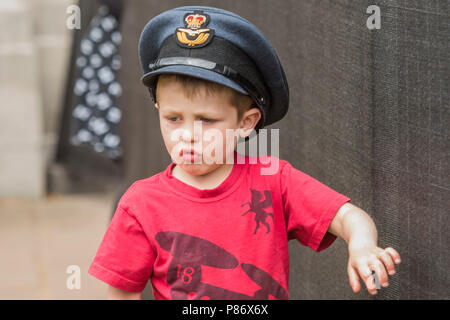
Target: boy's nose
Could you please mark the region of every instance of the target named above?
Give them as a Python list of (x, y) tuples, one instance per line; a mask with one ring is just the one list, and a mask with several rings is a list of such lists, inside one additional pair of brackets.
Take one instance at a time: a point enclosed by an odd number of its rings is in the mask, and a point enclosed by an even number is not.
[(183, 141), (188, 142), (199, 141), (201, 137), (202, 133), (201, 121), (195, 121), (192, 123), (187, 123), (185, 127), (183, 129), (182, 137)]

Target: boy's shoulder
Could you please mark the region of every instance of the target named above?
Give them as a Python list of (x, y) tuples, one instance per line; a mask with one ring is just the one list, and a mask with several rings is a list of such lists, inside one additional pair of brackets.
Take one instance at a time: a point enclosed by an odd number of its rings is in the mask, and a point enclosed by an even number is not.
[[(245, 156), (245, 162), (250, 164), (250, 167), (253, 168), (253, 172), (257, 174), (271, 176), (277, 176), (281, 174), (286, 165), (290, 165), (289, 161), (281, 159), (277, 156), (269, 155), (261, 155), (259, 156)], [(260, 171), (255, 171), (255, 169)]]
[(131, 203), (139, 203), (144, 199), (150, 197), (154, 197), (156, 192), (160, 189), (160, 184), (161, 176), (165, 173), (166, 169), (152, 176), (134, 181), (128, 188), (121, 197), (119, 201), (118, 206), (129, 209)]

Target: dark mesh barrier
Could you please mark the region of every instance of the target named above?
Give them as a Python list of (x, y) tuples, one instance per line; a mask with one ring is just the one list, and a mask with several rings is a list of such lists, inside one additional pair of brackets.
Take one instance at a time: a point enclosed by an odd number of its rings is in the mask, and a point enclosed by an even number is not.
[(380, 229), (381, 243), (395, 243), (403, 252), (403, 265), (392, 289), (386, 292), (386, 298), (417, 299), (449, 299), (450, 267), (450, 221), (449, 217), (450, 199), (450, 142), (449, 138), (450, 128), (449, 90), (450, 86), (450, 1), (384, 1), (379, 3), (384, 13), (384, 23), (381, 31), (373, 34), (373, 97), (372, 176), (374, 207), (373, 212)]
[[(290, 242), (291, 263), (290, 284), (290, 299), (449, 299), (450, 273), (449, 224), (450, 192), (450, 140), (449, 71), (450, 61), (450, 14), (449, 1), (314, 1), (310, 0), (268, 1), (151, 1), (129, 0), (124, 5), (122, 28), (123, 36), (121, 81), (124, 90), (120, 102), (123, 112), (121, 127), (124, 151), (125, 187), (136, 180), (150, 176), (165, 169), (170, 161), (161, 137), (157, 112), (146, 89), (140, 83), (141, 69), (138, 61), (137, 46), (140, 32), (150, 18), (170, 8), (193, 4), (215, 6), (236, 12), (259, 27), (274, 46), (284, 66), (291, 90), (290, 110), (284, 119), (268, 128), (280, 128), (280, 157), (291, 162), (293, 166), (351, 198), (353, 203), (369, 213), (377, 224), (380, 247), (391, 245), (400, 252), (403, 261), (390, 281), (390, 286), (372, 297), (364, 291), (355, 295), (349, 286), (346, 269), (348, 256), (345, 242), (339, 239), (328, 249), (318, 254), (294, 241)], [(369, 30), (366, 25), (368, 6), (374, 4), (381, 8), (381, 29)], [(143, 297), (151, 299), (151, 286), (148, 285)]]

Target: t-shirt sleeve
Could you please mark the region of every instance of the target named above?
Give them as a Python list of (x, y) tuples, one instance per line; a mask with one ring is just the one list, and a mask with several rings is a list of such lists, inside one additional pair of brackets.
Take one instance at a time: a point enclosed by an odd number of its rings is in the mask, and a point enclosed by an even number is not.
[(317, 180), (297, 169), (296, 169), (288, 161), (281, 171), (281, 189), (288, 236), (288, 240), (296, 239), (302, 244), (311, 248), (316, 251), (321, 251), (327, 248), (336, 240), (336, 236), (327, 232), (329, 226), (335, 215), (342, 205), (351, 200), (346, 196), (339, 193)]
[(135, 217), (119, 205), (114, 215), (99, 247), (92, 263), (88, 271), (88, 273), (105, 282), (110, 285), (123, 290), (135, 292), (141, 292), (145, 287), (152, 273), (155, 256), (154, 251), (140, 224)]

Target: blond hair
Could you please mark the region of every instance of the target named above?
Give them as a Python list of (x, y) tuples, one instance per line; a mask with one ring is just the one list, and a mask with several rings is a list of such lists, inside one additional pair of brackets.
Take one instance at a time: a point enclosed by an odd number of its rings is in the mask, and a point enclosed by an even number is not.
[[(242, 118), (244, 112), (254, 107), (256, 107), (250, 97), (230, 88), (217, 83), (194, 77), (180, 74), (172, 74), (160, 74), (157, 80), (158, 85), (162, 81), (174, 81), (179, 83), (184, 90), (185, 96), (189, 99), (196, 97), (200, 92), (199, 88), (204, 88), (207, 95), (224, 91), (228, 93), (229, 101), (230, 104), (236, 107), (238, 115), (238, 123)], [(158, 90), (156, 90), (156, 100), (159, 101), (158, 96)]]

